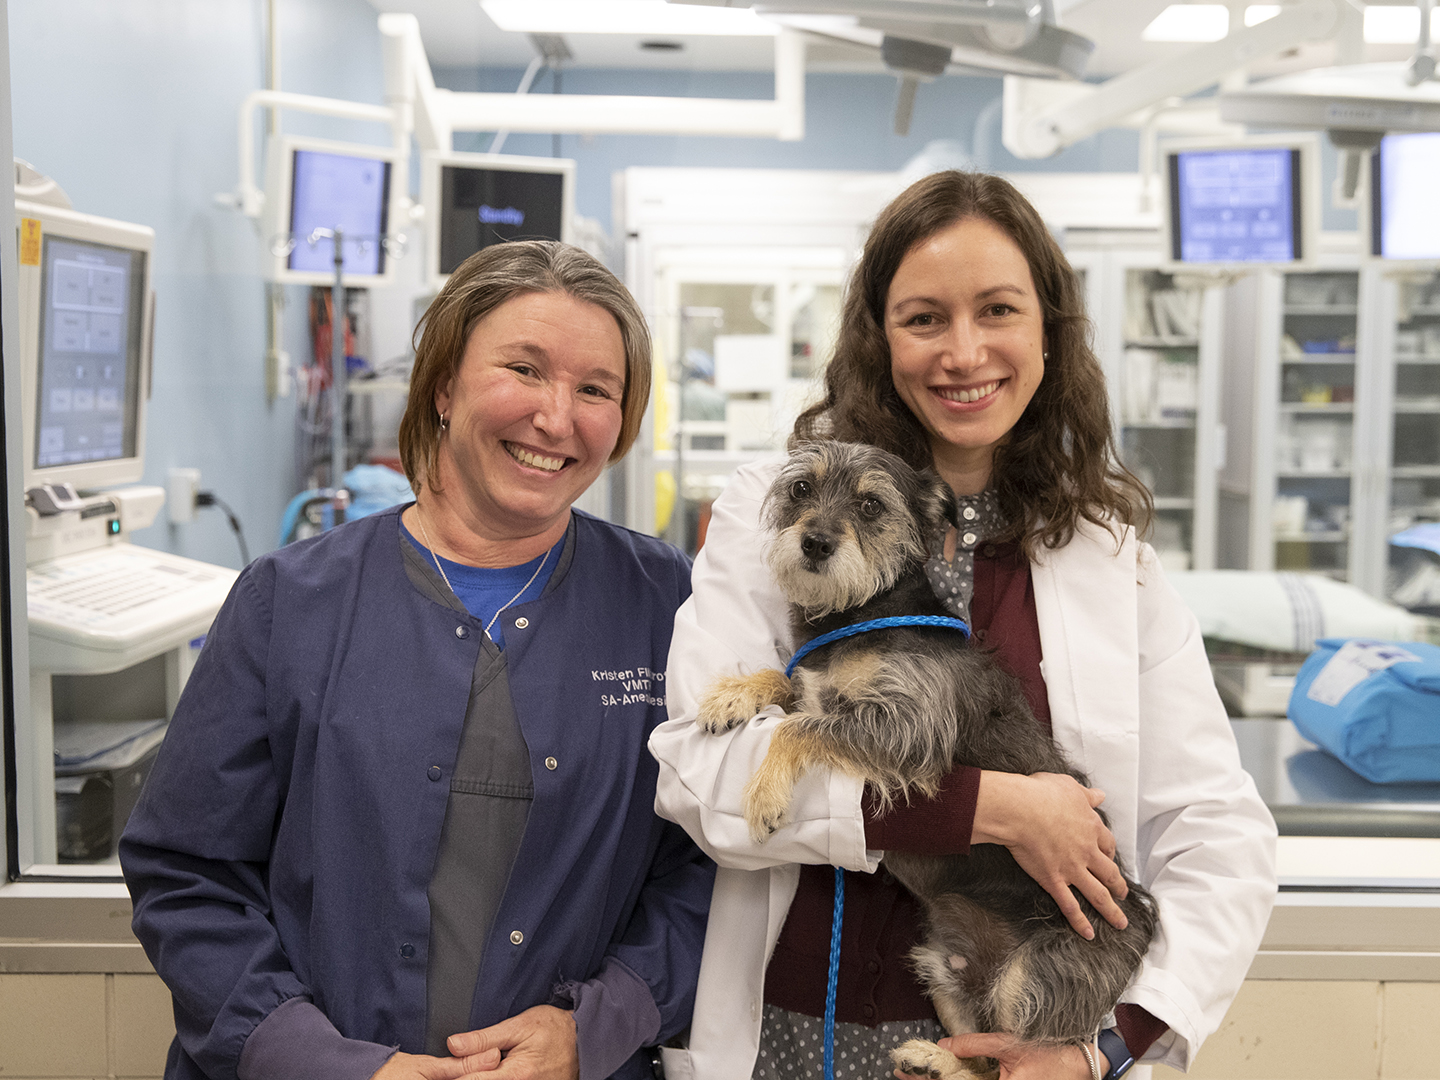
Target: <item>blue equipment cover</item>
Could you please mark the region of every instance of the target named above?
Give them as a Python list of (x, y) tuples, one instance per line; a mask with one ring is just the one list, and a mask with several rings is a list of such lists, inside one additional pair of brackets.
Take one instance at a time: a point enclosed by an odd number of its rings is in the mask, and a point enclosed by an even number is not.
[(1320, 640), (1298, 674), (1287, 711), (1300, 732), (1371, 782), (1440, 781), (1440, 647), (1424, 643), (1392, 643), (1363, 639), (1331, 638)]

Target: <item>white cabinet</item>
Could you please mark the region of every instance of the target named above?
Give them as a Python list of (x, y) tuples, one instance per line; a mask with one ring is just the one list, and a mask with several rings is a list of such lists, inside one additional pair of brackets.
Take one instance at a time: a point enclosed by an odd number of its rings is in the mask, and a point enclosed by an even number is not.
[(1259, 338), (1255, 368), (1255, 478), (1251, 508), (1251, 568), (1320, 572), (1344, 581), (1354, 579), (1359, 548), (1352, 544), (1352, 528), (1362, 495), (1357, 468), (1357, 417), (1367, 402), (1357, 350), (1360, 275), (1356, 269), (1325, 269), (1312, 272), (1263, 275), (1260, 281)]
[(1216, 566), (1217, 470), (1223, 460), (1225, 435), (1219, 421), (1219, 371), (1223, 290), (1201, 279), (1187, 280), (1162, 271), (1158, 238), (1142, 245), (1133, 236), (1118, 244), (1111, 238), (1094, 237), (1093, 246), (1073, 237), (1068, 256), (1083, 280), (1099, 358), (1106, 373), (1116, 439), (1123, 463), (1153, 492), (1156, 514), (1151, 541), (1168, 569), (1207, 569)]
[(1410, 549), (1390, 548), (1388, 537), (1417, 523), (1440, 521), (1440, 271), (1410, 272), (1394, 276), (1372, 268), (1374, 303), (1363, 308), (1366, 316), (1373, 314), (1374, 325), (1367, 337), (1381, 358), (1374, 384), (1376, 418), (1369, 451), (1376, 463), (1374, 506), (1366, 518), (1365, 533), (1371, 553), (1359, 582), (1368, 590), (1409, 607), (1440, 610), (1440, 574), (1433, 556)]
[(693, 552), (702, 540), (710, 502), (740, 463), (782, 449), (798, 411), (819, 391), (818, 376), (833, 347), (843, 283), (875, 215), (901, 190), (904, 181), (896, 174), (775, 170), (631, 168), (616, 176), (615, 205), (626, 239), (626, 282), (647, 316), (655, 343), (655, 393), (637, 444), (623, 464), (606, 474), (607, 517), (648, 533), (663, 525), (666, 537)]
[(783, 450), (798, 413), (819, 395), (824, 362), (831, 356), (839, 324), (844, 251), (809, 250), (754, 252), (749, 264), (722, 259), (685, 261), (660, 267), (655, 284), (659, 302), (652, 314), (658, 377), (664, 379), (655, 401), (656, 529), (692, 555), (703, 541), (710, 507), (736, 466), (762, 455)]

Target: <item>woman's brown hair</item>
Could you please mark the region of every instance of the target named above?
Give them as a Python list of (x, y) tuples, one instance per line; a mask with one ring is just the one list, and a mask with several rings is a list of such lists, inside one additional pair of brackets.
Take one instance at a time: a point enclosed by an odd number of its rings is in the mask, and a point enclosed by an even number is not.
[(616, 319), (624, 345), (626, 377), (621, 404), (622, 425), (610, 462), (622, 459), (636, 440), (651, 391), (651, 341), (643, 313), (627, 289), (603, 264), (579, 248), (553, 241), (514, 241), (484, 248), (457, 267), (426, 313), (417, 333), (416, 356), (406, 408), (399, 427), (398, 440), (401, 462), (415, 492), (426, 481), (435, 492), (441, 429), (435, 403), (436, 393), (457, 374), (472, 332), (481, 319), (513, 298), (528, 293), (559, 292), (600, 307)]
[(1019, 541), (1028, 556), (1069, 543), (1082, 519), (1108, 528), (1119, 521), (1147, 533), (1153, 514), (1152, 496), (1117, 457), (1103, 372), (1089, 345), (1090, 328), (1076, 276), (1035, 209), (1010, 183), (994, 175), (949, 171), (927, 176), (904, 191), (878, 216), (848, 285), (835, 352), (825, 372), (823, 399), (803, 412), (795, 424), (790, 445), (816, 438), (870, 443), (896, 454), (917, 468), (934, 464), (928, 434), (900, 397), (893, 380), (884, 314), (889, 287), (903, 259), (916, 245), (963, 219), (982, 218), (1002, 229), (1024, 253), (1040, 299), (1048, 354), (1043, 377), (1028, 407), (995, 453), (990, 483), (1009, 526), (999, 539)]

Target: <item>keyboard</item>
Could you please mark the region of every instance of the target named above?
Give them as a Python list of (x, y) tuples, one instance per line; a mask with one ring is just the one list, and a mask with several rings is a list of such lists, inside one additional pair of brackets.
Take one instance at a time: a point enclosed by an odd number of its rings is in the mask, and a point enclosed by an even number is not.
[(237, 576), (234, 570), (123, 543), (33, 564), (27, 570), (27, 598), (31, 636), (31, 666), (58, 671), (86, 671), (139, 650), (162, 651), (205, 632)]

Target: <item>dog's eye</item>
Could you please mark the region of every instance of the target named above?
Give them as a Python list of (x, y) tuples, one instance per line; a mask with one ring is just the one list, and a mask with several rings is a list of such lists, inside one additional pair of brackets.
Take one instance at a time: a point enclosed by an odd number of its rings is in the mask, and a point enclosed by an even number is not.
[(879, 516), (884, 509), (883, 503), (877, 499), (872, 497), (864, 500), (861, 505), (861, 510), (864, 515), (871, 518)]
[(812, 485), (807, 480), (797, 480), (792, 483), (790, 491), (792, 498), (799, 499), (804, 499), (810, 497), (813, 491)]

